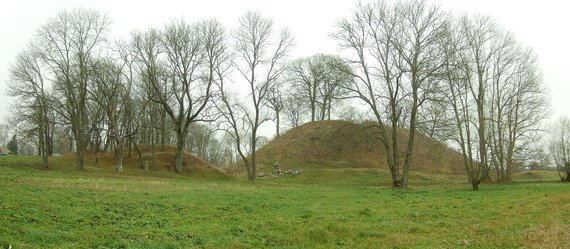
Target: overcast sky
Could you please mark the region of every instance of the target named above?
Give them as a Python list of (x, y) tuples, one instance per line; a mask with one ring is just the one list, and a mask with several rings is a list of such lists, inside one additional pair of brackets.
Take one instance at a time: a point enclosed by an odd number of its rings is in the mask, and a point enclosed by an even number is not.
[[(334, 23), (340, 18), (348, 16), (358, 0), (331, 1), (323, 0), (233, 0), (197, 0), (177, 1), (171, 0), (149, 1), (85, 0), (54, 0), (50, 1), (36, 0), (3, 1), (0, 11), (0, 122), (4, 122), (3, 117), (7, 115), (10, 101), (5, 93), (8, 86), (8, 67), (13, 63), (17, 53), (24, 48), (38, 28), (59, 12), (76, 7), (91, 8), (106, 12), (113, 21), (111, 28), (111, 38), (128, 38), (132, 30), (143, 30), (149, 27), (161, 27), (174, 18), (184, 17), (188, 22), (213, 17), (217, 18), (229, 28), (233, 27), (239, 16), (248, 10), (257, 10), (265, 16), (272, 17), (278, 27), (285, 26), (290, 28), (295, 37), (296, 46), (291, 57), (305, 56), (317, 53), (337, 53), (337, 43), (327, 36), (334, 30)], [(553, 119), (563, 115), (570, 116), (570, 17), (570, 3), (562, 0), (523, 1), (507, 0), (433, 0), (442, 4), (442, 8), (457, 13), (480, 13), (490, 15), (501, 25), (515, 34), (516, 38), (523, 44), (533, 48), (538, 55), (544, 82), (549, 90)]]

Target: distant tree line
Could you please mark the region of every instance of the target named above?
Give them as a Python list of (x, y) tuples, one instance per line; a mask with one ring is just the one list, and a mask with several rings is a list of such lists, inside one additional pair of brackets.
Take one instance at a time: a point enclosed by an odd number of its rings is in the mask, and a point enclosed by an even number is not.
[[(281, 129), (295, 127), (305, 122), (335, 118), (372, 119), (380, 131), (379, 138), (385, 149), (394, 187), (407, 187), (416, 132), (421, 132), (441, 142), (450, 144), (462, 154), (464, 167), (475, 190), (483, 180), (510, 181), (513, 169), (528, 161), (548, 112), (548, 106), (536, 56), (532, 50), (522, 45), (509, 33), (488, 17), (480, 15), (456, 16), (442, 10), (440, 6), (417, 0), (397, 2), (379, 0), (358, 4), (350, 17), (339, 20), (331, 37), (343, 48), (339, 55), (317, 54), (302, 58), (289, 58), (295, 39), (288, 29), (276, 29), (272, 20), (256, 12), (247, 12), (239, 19), (235, 28), (228, 30), (216, 19), (208, 19), (190, 23), (182, 19), (174, 20), (163, 27), (134, 32), (125, 40), (109, 41), (110, 18), (95, 10), (76, 9), (60, 13), (39, 29), (27, 48), (19, 54), (10, 71), (11, 95), (17, 98), (12, 119), (17, 124), (22, 137), (34, 142), (46, 168), (57, 141), (67, 141), (69, 149), (77, 153), (77, 169), (85, 169), (85, 151), (113, 151), (117, 171), (122, 171), (122, 158), (141, 145), (150, 145), (162, 151), (167, 144), (176, 146), (176, 171), (182, 171), (184, 149), (188, 150), (216, 164), (230, 164), (242, 159), (250, 180), (256, 180), (256, 150), (267, 138), (260, 136), (260, 127), (267, 122), (274, 122), (276, 136), (281, 135)], [(549, 146), (558, 166), (569, 168), (563, 147), (567, 140)], [(405, 128), (410, 132), (407, 141), (399, 142), (397, 132)], [(350, 106), (357, 101), (367, 107), (362, 111)]]

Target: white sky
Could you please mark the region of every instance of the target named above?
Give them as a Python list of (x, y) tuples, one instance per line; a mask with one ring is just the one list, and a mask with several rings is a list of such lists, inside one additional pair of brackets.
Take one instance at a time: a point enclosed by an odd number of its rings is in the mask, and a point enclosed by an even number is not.
[[(8, 86), (8, 69), (19, 51), (24, 48), (38, 28), (61, 11), (76, 7), (93, 8), (107, 13), (113, 21), (111, 28), (111, 38), (128, 37), (131, 31), (136, 29), (143, 30), (149, 27), (161, 27), (174, 18), (184, 17), (188, 21), (195, 21), (212, 17), (218, 18), (228, 28), (233, 27), (239, 17), (247, 10), (258, 10), (265, 16), (272, 17), (278, 27), (285, 26), (290, 28), (295, 37), (296, 46), (291, 57), (306, 56), (318, 53), (337, 53), (337, 43), (327, 36), (334, 30), (334, 24), (337, 20), (350, 14), (358, 0), (279, 0), (191, 0), (183, 1), (165, 0), (155, 1), (81, 0), (17, 0), (15, 1), (3, 1), (0, 11), (0, 123), (4, 122), (3, 117), (7, 115), (10, 101), (5, 93)], [(549, 90), (554, 119), (563, 115), (570, 116), (570, 12), (570, 2), (562, 0), (523, 1), (509, 0), (440, 0), (442, 7), (455, 13), (481, 13), (490, 15), (501, 25), (512, 32), (522, 44), (532, 47), (538, 55), (545, 84)]]

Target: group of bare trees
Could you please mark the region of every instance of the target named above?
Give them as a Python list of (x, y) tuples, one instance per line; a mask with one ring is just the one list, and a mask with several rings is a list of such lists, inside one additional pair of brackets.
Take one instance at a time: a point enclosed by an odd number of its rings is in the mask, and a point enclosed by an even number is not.
[[(281, 93), (285, 83), (286, 59), (293, 45), (293, 37), (287, 29), (276, 31), (272, 20), (250, 11), (239, 19), (239, 26), (230, 34), (215, 18), (191, 23), (181, 19), (173, 21), (160, 29), (155, 28), (133, 32), (129, 40), (108, 41), (109, 17), (94, 10), (75, 9), (63, 12), (51, 20), (39, 30), (27, 49), (19, 55), (11, 69), (11, 95), (17, 98), (13, 121), (17, 123), (22, 134), (36, 141), (39, 153), (44, 159), (44, 167), (48, 169), (48, 156), (53, 153), (54, 135), (71, 138), (69, 148), (77, 153), (77, 169), (85, 169), (85, 151), (114, 151), (116, 170), (121, 171), (125, 146), (138, 151), (139, 144), (159, 145), (162, 150), (166, 144), (176, 144), (176, 171), (181, 172), (184, 166), (184, 148), (219, 164), (225, 158), (237, 155), (244, 161), (250, 179), (255, 181), (256, 169), (255, 149), (265, 138), (259, 135), (259, 127), (267, 121), (274, 120), (279, 133), (280, 112), (284, 109), (284, 98)], [(229, 93), (238, 88), (239, 82), (247, 86), (246, 99)], [(220, 138), (235, 146), (235, 150), (222, 145)], [(211, 124), (205, 126), (198, 122)], [(215, 131), (224, 131), (221, 135)]]
[[(114, 150), (117, 171), (122, 171), (122, 160), (125, 147), (138, 149), (139, 144), (176, 145), (176, 171), (182, 172), (184, 148), (217, 163), (229, 154), (243, 160), (250, 181), (256, 178), (256, 150), (267, 138), (260, 135), (260, 126), (269, 121), (273, 122), (278, 137), (284, 119), (292, 128), (306, 121), (330, 119), (342, 99), (357, 99), (364, 103), (380, 132), (378, 136), (385, 149), (394, 187), (406, 187), (412, 164), (415, 133), (419, 131), (443, 142), (451, 142), (463, 155), (464, 166), (474, 189), (484, 180), (510, 181), (513, 169), (526, 160), (528, 150), (548, 112), (536, 57), (531, 49), (524, 47), (507, 31), (485, 16), (456, 16), (422, 0), (396, 2), (378, 0), (358, 4), (350, 17), (340, 20), (332, 37), (339, 42), (343, 55), (320, 54), (291, 60), (288, 56), (294, 44), (292, 33), (286, 29), (276, 29), (272, 20), (255, 12), (248, 12), (239, 19), (236, 27), (229, 32), (215, 18), (189, 23), (181, 19), (172, 21), (163, 27), (133, 32), (129, 39), (112, 42), (108, 40), (109, 18), (98, 11), (77, 9), (59, 14), (40, 29), (27, 49), (19, 55), (11, 69), (11, 94), (17, 97), (15, 119), (35, 138), (46, 168), (54, 146), (54, 135), (72, 137), (70, 147), (77, 152), (77, 169), (84, 169), (86, 150)], [(566, 139), (551, 146), (557, 163), (568, 169)], [(409, 134), (407, 141), (398, 141), (398, 133), (405, 128)], [(228, 147), (219, 142), (222, 138), (233, 146)]]
[(288, 72), (288, 81), (291, 86), (291, 101), (297, 101), (306, 104), (305, 108), (310, 114), (310, 121), (331, 119), (331, 110), (334, 102), (339, 100), (346, 96), (346, 90), (348, 86), (352, 81), (352, 76), (350, 67), (339, 56), (321, 54), (317, 54), (306, 58), (297, 59), (291, 63)]
[(136, 59), (140, 62), (138, 66), (139, 72), (142, 76), (142, 87), (148, 100), (159, 105), (168, 117), (176, 138), (176, 171), (181, 172), (183, 165), (183, 155), (190, 124), (200, 121), (208, 120), (208, 112), (216, 81), (218, 76), (215, 72), (215, 68), (225, 57), (226, 50), (225, 31), (217, 20), (208, 20), (190, 24), (182, 20), (177, 20), (165, 26), (164, 30), (159, 31), (154, 29), (140, 33), (135, 33), (132, 43), (132, 50), (136, 55)]
[[(100, 51), (99, 47), (104, 41), (104, 36), (110, 21), (106, 16), (94, 11), (81, 11), (77, 10), (62, 13), (51, 20), (38, 31), (35, 39), (26, 50), (20, 54), (11, 70), (11, 79), (13, 83), (11, 94), (19, 97), (17, 104), (17, 118), (33, 125), (28, 129), (34, 131), (39, 139), (39, 151), (42, 156), (44, 167), (48, 167), (47, 157), (52, 151), (53, 132), (55, 124), (54, 116), (58, 115), (69, 126), (74, 139), (77, 150), (77, 168), (84, 169), (84, 156), (87, 145), (89, 121), (87, 109), (88, 93), (88, 86), (93, 77), (91, 63)], [(49, 84), (54, 91), (47, 92)]]
[(77, 153), (77, 169), (85, 169), (85, 153), (88, 147), (95, 151), (113, 149), (115, 154), (116, 171), (122, 171), (123, 150), (127, 142), (136, 147), (138, 143), (160, 143), (164, 145), (174, 140), (177, 146), (176, 170), (181, 171), (185, 141), (191, 123), (206, 119), (217, 79), (215, 68), (226, 53), (225, 32), (219, 22), (210, 20), (189, 24), (181, 20), (170, 23), (162, 30), (153, 29), (143, 32), (135, 32), (129, 41), (110, 42), (106, 37), (110, 22), (107, 16), (93, 10), (76, 9), (63, 12), (51, 20), (39, 30), (27, 50), (20, 54), (11, 70), (11, 95), (17, 97), (15, 117), (18, 123), (30, 125), (25, 131), (38, 139), (39, 152), (44, 159), (44, 167), (48, 167), (47, 157), (53, 152), (54, 127), (59, 126), (70, 131), (73, 143), (69, 146)]
[[(418, 128), (442, 141), (453, 141), (463, 154), (464, 165), (474, 189), (484, 180), (490, 180), (492, 172), (497, 181), (509, 181), (513, 168), (525, 160), (525, 150), (532, 141), (546, 115), (546, 102), (536, 58), (531, 50), (520, 45), (510, 33), (500, 27), (488, 17), (477, 15), (456, 17), (424, 1), (391, 2), (378, 0), (367, 4), (359, 4), (351, 17), (341, 20), (334, 36), (345, 50), (353, 55), (346, 58), (353, 63), (355, 82), (349, 89), (353, 95), (367, 104), (381, 132), (379, 136), (384, 145), (394, 187), (406, 187), (413, 152), (414, 134)], [(400, 126), (409, 129), (409, 137), (402, 156), (397, 134)]]
[(455, 31), (449, 52), (449, 65), (457, 65), (446, 75), (447, 98), (451, 104), (455, 120), (455, 130), (460, 133), (455, 137), (463, 152), (466, 169), (475, 190), (481, 181), (489, 179), (492, 170), (498, 181), (510, 181), (512, 170), (527, 159), (529, 145), (536, 137), (547, 114), (547, 104), (536, 57), (530, 49), (521, 46), (512, 35), (499, 27), (487, 17), (481, 16), (468, 17), (464, 16), (457, 21)]
[[(350, 90), (354, 96), (365, 102), (372, 114), (380, 131), (379, 137), (385, 149), (394, 187), (407, 187), (412, 156), (419, 109), (437, 87), (436, 75), (445, 65), (444, 57), (440, 52), (441, 45), (446, 43), (449, 17), (437, 7), (414, 1), (393, 3), (383, 1), (377, 1), (367, 4), (359, 4), (351, 17), (340, 21), (338, 25), (338, 30), (334, 35), (344, 49), (355, 55), (349, 58), (353, 63), (355, 81)], [(403, 122), (408, 122), (409, 136), (403, 158), (399, 148), (398, 131)], [(404, 109), (411, 111), (409, 117), (404, 120)]]

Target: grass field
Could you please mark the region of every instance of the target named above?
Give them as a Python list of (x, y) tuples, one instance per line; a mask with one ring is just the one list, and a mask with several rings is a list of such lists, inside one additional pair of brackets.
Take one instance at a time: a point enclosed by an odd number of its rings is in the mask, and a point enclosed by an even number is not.
[(517, 175), (517, 182), (509, 184), (483, 184), (480, 191), (474, 192), (462, 178), (439, 175), (433, 176), (416, 173), (412, 177), (410, 190), (393, 190), (389, 188), (389, 177), (385, 171), (369, 169), (329, 169), (307, 170), (299, 176), (249, 182), (242, 177), (205, 178), (201, 177), (184, 177), (164, 171), (143, 172), (129, 167), (121, 174), (113, 173), (111, 168), (88, 167), (84, 172), (77, 172), (67, 158), (53, 158), (51, 170), (38, 170), (39, 158), (0, 157), (0, 246), (16, 248), (366, 248), (570, 248), (570, 185), (556, 181), (556, 176), (547, 172), (524, 173)]

